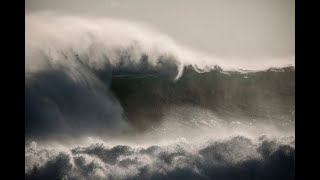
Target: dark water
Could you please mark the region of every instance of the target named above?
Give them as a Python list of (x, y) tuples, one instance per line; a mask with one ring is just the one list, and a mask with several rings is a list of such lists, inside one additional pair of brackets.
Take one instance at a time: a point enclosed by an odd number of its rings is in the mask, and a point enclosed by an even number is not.
[[(48, 64), (44, 70), (26, 73), (25, 95), (26, 115), (26, 179), (294, 179), (295, 157), (294, 132), (295, 90), (295, 67), (273, 68), (262, 71), (225, 71), (218, 66), (212, 67), (209, 71), (201, 72), (194, 66), (186, 66), (181, 77), (175, 80), (179, 68), (171, 57), (162, 57), (156, 66), (150, 64), (147, 55), (143, 55), (137, 63), (128, 60), (126, 56), (116, 64), (107, 64), (98, 69), (91, 68), (79, 55), (73, 53), (72, 57), (66, 57), (63, 64), (57, 65)], [(66, 139), (74, 139), (91, 136), (100, 138), (107, 137), (114, 140), (111, 146), (109, 142), (82, 144), (61, 147), (49, 142), (62, 142)], [(268, 133), (263, 136), (228, 135), (229, 132), (235, 132), (234, 123), (237, 127), (236, 130), (242, 132), (251, 131)], [(274, 135), (274, 131), (258, 124), (271, 124), (281, 133), (289, 129), (289, 133), (282, 137)], [(221, 129), (226, 135), (218, 140), (213, 134)], [(178, 140), (165, 144), (158, 144), (154, 138), (159, 138), (165, 141)], [(138, 138), (140, 142), (149, 142), (146, 146), (133, 145)], [(120, 137), (130, 143), (114, 142)], [(191, 141), (189, 137), (198, 137), (198, 141)], [(42, 144), (38, 145), (35, 141), (46, 142), (46, 146)], [(206, 139), (200, 140), (205, 133)]]

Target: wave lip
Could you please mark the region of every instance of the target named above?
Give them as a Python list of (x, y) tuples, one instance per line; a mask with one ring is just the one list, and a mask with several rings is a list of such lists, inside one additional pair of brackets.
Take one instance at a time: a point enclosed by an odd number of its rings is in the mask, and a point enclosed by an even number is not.
[(195, 65), (200, 69), (206, 69), (211, 66), (218, 65), (227, 70), (245, 69), (258, 70), (262, 70), (271, 67), (282, 67), (292, 65), (294, 66), (294, 57), (249, 59), (251, 58), (222, 58), (194, 50), (185, 46), (175, 41), (166, 35), (156, 31), (150, 27), (137, 23), (132, 23), (124, 20), (108, 18), (102, 19), (97, 19), (69, 16), (65, 16), (49, 13), (27, 13), (26, 18), (26, 71), (37, 71), (43, 69), (46, 65), (43, 59), (43, 55), (49, 57), (50, 63), (60, 63), (64, 61), (63, 58), (71, 52), (73, 52), (83, 58), (90, 67), (98, 69), (104, 66), (105, 63), (117, 64), (122, 57), (127, 57), (128, 61), (137, 62), (143, 54), (148, 55), (151, 63), (155, 64), (163, 57), (169, 57), (175, 60), (179, 68), (178, 78), (180, 76), (185, 65)]

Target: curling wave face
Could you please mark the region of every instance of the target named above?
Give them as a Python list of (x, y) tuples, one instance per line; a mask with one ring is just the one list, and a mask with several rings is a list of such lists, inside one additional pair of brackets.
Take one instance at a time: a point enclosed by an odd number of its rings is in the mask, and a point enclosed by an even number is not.
[[(293, 60), (254, 62), (250, 62), (221, 59), (195, 52), (176, 43), (168, 37), (143, 26), (111, 19), (93, 20), (73, 17), (53, 16), (49, 14), (27, 14), (26, 19), (25, 117), (26, 147), (26, 178), (39, 179), (50, 177), (73, 179), (136, 179), (140, 178), (151, 179), (175, 178), (208, 179), (212, 178), (225, 179), (248, 179), (252, 178), (267, 179), (290, 179), (294, 176), (295, 70)], [(79, 145), (88, 137), (102, 138), (102, 144)], [(182, 143), (174, 139), (184, 139)]]

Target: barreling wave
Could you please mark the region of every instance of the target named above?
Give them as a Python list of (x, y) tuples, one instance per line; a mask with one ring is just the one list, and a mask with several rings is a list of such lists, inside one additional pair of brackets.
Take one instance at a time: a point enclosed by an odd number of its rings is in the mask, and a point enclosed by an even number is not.
[(181, 123), (189, 123), (193, 120), (183, 114), (195, 113), (195, 109), (204, 109), (218, 118), (231, 122), (244, 120), (248, 123), (268, 121), (277, 126), (286, 126), (293, 127), (294, 117), (295, 70), (293, 66), (268, 68), (264, 66), (253, 68), (249, 71), (241, 70), (247, 64), (205, 56), (179, 45), (166, 36), (124, 21), (118, 21), (110, 19), (91, 21), (73, 17), (56, 17), (46, 14), (32, 14), (26, 16), (26, 92), (26, 135), (32, 137), (45, 137), (50, 134), (56, 136), (67, 134), (72, 136), (77, 134), (88, 135), (111, 134), (136, 130), (143, 131), (159, 126), (171, 113), (172, 109), (178, 109), (179, 114), (174, 114), (175, 119), (183, 119)]
[[(295, 109), (295, 69), (293, 59), (258, 61), (245, 61), (230, 59), (223, 59), (198, 53), (178, 44), (166, 36), (143, 26), (112, 19), (95, 20), (75, 17), (55, 16), (48, 14), (26, 14), (25, 116), (25, 131), (27, 143), (25, 147), (26, 162), (25, 169), (26, 179), (254, 179), (294, 179), (294, 156), (295, 152), (294, 139)], [(102, 144), (96, 144), (89, 140), (89, 145), (82, 145), (86, 138), (102, 139)]]
[[(26, 107), (27, 133), (45, 129), (47, 133), (50, 127), (55, 133), (70, 125), (69, 133), (75, 127), (83, 133), (93, 128), (98, 134), (102, 131), (122, 129), (126, 126), (133, 127), (142, 130), (159, 124), (166, 114), (167, 110), (172, 107), (190, 106), (207, 109), (224, 119), (237, 118), (263, 120), (271, 120), (276, 124), (280, 125), (287, 122), (294, 122), (294, 100), (295, 74), (294, 67), (288, 67), (277, 69), (271, 68), (264, 71), (245, 72), (237, 71), (225, 71), (216, 66), (205, 72), (199, 72), (195, 66), (186, 66), (183, 73), (179, 79), (175, 81), (175, 76), (179, 71), (178, 67), (171, 58), (163, 58), (154, 66), (149, 63), (147, 55), (143, 55), (138, 62), (130, 63), (129, 59), (121, 60), (114, 66), (109, 64), (97, 70), (90, 67), (76, 53), (64, 57), (66, 64), (50, 67), (45, 70), (32, 73), (26, 80)], [(68, 61), (72, 61), (72, 67), (67, 66)]]

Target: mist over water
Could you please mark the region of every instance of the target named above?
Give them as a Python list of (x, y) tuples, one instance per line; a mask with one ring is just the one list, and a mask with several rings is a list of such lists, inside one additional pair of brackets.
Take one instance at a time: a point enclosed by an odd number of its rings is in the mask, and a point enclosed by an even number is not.
[(252, 178), (267, 179), (293, 179), (294, 175), (295, 131), (295, 71), (293, 58), (250, 61), (239, 58), (221, 58), (193, 50), (176, 42), (169, 37), (145, 25), (114, 19), (94, 19), (59, 15), (50, 13), (35, 13), (26, 15), (26, 32), (25, 103), (26, 107), (25, 128), (26, 138), (25, 153), (26, 157), (25, 173), (27, 179), (189, 179), (248, 179)]

